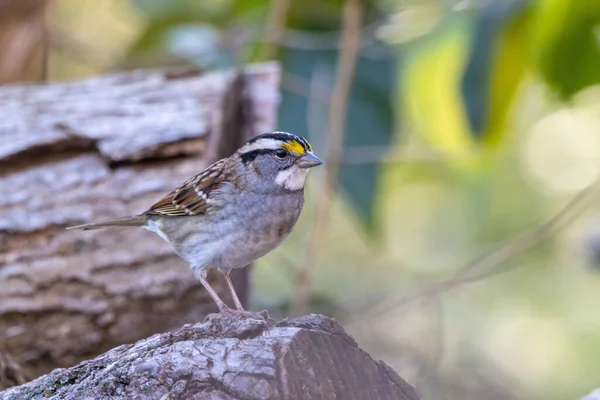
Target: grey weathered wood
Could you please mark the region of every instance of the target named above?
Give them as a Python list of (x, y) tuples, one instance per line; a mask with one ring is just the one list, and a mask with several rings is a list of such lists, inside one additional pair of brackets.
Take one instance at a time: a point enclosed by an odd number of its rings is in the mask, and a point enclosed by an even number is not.
[(239, 129), (257, 134), (274, 129), (278, 96), (278, 67), (274, 64), (262, 64), (244, 68), (245, 95), (243, 105), (226, 101), (239, 72), (234, 70), (205, 73), (194, 72), (182, 74), (138, 71), (95, 78), (77, 82), (30, 86), (25, 85), (0, 87), (0, 270), (0, 343), (33, 378), (58, 367), (70, 366), (123, 343), (129, 343), (154, 333), (174, 329), (187, 322), (197, 322), (214, 309), (210, 298), (192, 276), (188, 268), (161, 239), (140, 229), (117, 229), (87, 232), (65, 231), (65, 226), (89, 221), (139, 213), (203, 168), (217, 154), (207, 154), (208, 141), (219, 142), (223, 129), (228, 129), (229, 108), (246, 107), (252, 115), (251, 119), (241, 120)]
[(382, 362), (374, 360), (360, 348), (335, 320), (315, 314), (300, 318), (281, 321), (215, 317), (205, 323), (185, 326), (176, 332), (155, 335), (131, 345), (124, 345), (69, 369), (56, 370), (29, 383), (0, 392), (0, 400), (35, 399), (227, 399), (261, 400), (272, 399), (414, 400), (419, 398), (412, 386), (405, 382), (389, 367)]

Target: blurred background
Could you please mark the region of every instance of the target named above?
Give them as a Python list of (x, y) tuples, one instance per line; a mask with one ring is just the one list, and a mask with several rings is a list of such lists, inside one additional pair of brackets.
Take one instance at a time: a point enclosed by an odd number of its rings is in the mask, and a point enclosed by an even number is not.
[(282, 68), (278, 129), (305, 135), (327, 167), (310, 175), (305, 210), (295, 230), (280, 248), (257, 262), (253, 271), (252, 309), (268, 308), (274, 317), (319, 312), (338, 318), (366, 351), (390, 364), (428, 399), (575, 399), (597, 387), (600, 352), (600, 216), (595, 194), (600, 172), (600, 3), (596, 0), (154, 0), (74, 0), (20, 1), (0, 0), (0, 83), (65, 81), (132, 69), (195, 66), (204, 69), (226, 68), (276, 59)]

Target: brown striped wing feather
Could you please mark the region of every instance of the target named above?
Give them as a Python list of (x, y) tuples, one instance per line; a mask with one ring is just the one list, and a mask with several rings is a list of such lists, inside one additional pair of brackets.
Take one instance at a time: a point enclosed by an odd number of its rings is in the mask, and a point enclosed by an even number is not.
[(225, 181), (224, 166), (225, 160), (220, 160), (210, 166), (202, 172), (184, 183), (184, 184), (166, 196), (151, 207), (146, 214), (158, 214), (168, 216), (183, 216), (198, 215), (204, 213), (209, 206), (211, 192), (219, 187)]

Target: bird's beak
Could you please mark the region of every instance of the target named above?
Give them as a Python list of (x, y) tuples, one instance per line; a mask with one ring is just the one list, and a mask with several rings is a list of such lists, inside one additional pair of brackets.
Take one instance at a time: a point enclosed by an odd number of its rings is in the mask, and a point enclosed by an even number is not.
[(297, 165), (301, 168), (311, 168), (323, 164), (323, 161), (321, 160), (315, 155), (311, 152), (307, 152), (304, 156), (297, 161)]

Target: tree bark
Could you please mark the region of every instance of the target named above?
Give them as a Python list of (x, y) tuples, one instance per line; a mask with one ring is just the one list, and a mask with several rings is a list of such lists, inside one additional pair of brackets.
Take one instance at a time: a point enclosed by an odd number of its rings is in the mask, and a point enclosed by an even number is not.
[(12, 388), (0, 393), (0, 399), (8, 400), (27, 399), (230, 399), (258, 400), (273, 399), (415, 400), (419, 398), (414, 389), (383, 362), (374, 360), (360, 348), (335, 320), (315, 314), (285, 321), (232, 318), (215, 315), (204, 323), (185, 326), (177, 332), (158, 334), (131, 345), (122, 345), (92, 360), (83, 362), (73, 368), (57, 370), (24, 385)]
[[(27, 376), (36, 377), (57, 367), (70, 366), (123, 343), (129, 343), (154, 333), (175, 329), (185, 323), (198, 321), (215, 309), (209, 296), (194, 279), (185, 262), (178, 258), (168, 244), (150, 233), (134, 228), (82, 232), (64, 230), (69, 225), (139, 213), (207, 165), (218, 153), (211, 153), (210, 148), (232, 132), (231, 119), (239, 114), (231, 111), (243, 109), (248, 117), (235, 119), (240, 131), (250, 135), (273, 130), (276, 117), (279, 71), (275, 64), (261, 64), (239, 71), (167, 73), (133, 72), (89, 79), (84, 81), (38, 86), (6, 86), (0, 90), (0, 216), (0, 343), (22, 368)], [(248, 281), (243, 271), (237, 282)], [(239, 288), (247, 294), (247, 286)]]

